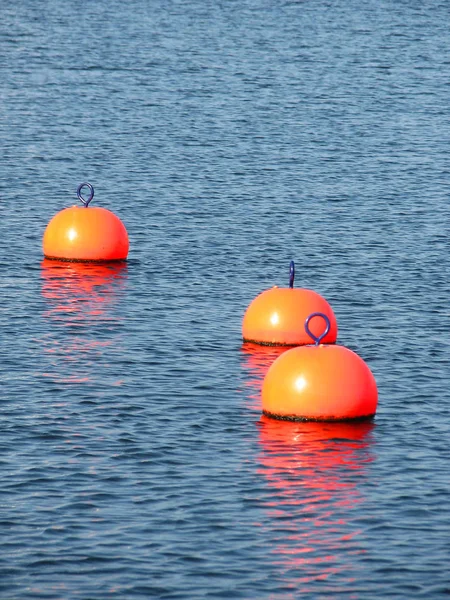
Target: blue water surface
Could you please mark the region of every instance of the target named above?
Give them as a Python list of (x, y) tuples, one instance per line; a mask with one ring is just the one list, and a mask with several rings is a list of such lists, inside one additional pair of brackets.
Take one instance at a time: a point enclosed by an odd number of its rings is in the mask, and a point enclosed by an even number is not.
[[(449, 184), (450, 180), (450, 5), (445, 1), (387, 0), (91, 0), (20, 0), (0, 4), (0, 133), (2, 145), (0, 188), (1, 345), (0, 530), (0, 597), (5, 600), (195, 599), (444, 598), (450, 595), (450, 340)], [(380, 402), (374, 423), (350, 424), (285, 423), (261, 418), (260, 387), (277, 350), (242, 346), (241, 321), (249, 302), (265, 288), (288, 285), (290, 260), (296, 262), (296, 286), (315, 289), (331, 303), (339, 324), (338, 342), (354, 350), (367, 362), (377, 381)], [(110, 266), (50, 262), (43, 258), (41, 242), (46, 225), (56, 212), (78, 202), (75, 191), (82, 181), (91, 181), (96, 193), (92, 204), (113, 210), (125, 224), (131, 241), (128, 262)]]

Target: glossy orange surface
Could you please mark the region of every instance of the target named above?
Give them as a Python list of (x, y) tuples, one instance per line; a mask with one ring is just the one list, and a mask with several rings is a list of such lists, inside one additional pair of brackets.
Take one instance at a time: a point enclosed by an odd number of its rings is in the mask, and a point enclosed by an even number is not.
[(354, 419), (374, 416), (376, 411), (378, 396), (376, 382), (368, 366), (357, 354), (342, 346), (319, 345), (293, 348), (276, 359), (267, 372), (262, 388), (262, 408), (266, 415), (281, 418), (308, 419), (325, 421)]
[[(242, 333), (244, 341), (275, 345), (304, 345), (313, 342), (305, 330), (305, 319), (313, 313), (318, 312), (326, 314), (330, 321), (330, 330), (323, 340), (323, 343), (335, 343), (337, 336), (337, 322), (331, 306), (322, 296), (312, 290), (297, 288), (281, 288), (275, 287), (261, 293), (251, 302), (244, 315), (242, 326)], [(311, 320), (310, 329), (316, 335), (320, 335), (323, 331), (323, 321), (319, 319)]]
[(113, 261), (126, 259), (129, 247), (128, 235), (125, 227), (119, 218), (112, 212), (102, 207), (80, 207), (75, 206), (63, 210), (55, 215), (48, 224), (43, 237), (43, 251), (46, 258), (85, 261)]

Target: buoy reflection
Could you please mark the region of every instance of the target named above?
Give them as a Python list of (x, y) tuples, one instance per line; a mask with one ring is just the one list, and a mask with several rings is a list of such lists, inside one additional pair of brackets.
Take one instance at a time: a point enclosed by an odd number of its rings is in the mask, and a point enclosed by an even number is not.
[(101, 360), (106, 350), (117, 342), (117, 325), (120, 321), (115, 308), (123, 292), (127, 274), (127, 263), (121, 262), (100, 264), (68, 262), (44, 259), (41, 264), (42, 295), (46, 302), (46, 307), (42, 316), (49, 326), (48, 331), (40, 341), (43, 350), (49, 360), (43, 375), (57, 382), (72, 383), (80, 383), (90, 381), (101, 365)]
[(365, 551), (359, 543), (360, 530), (356, 519), (364, 515), (364, 496), (360, 485), (366, 480), (368, 464), (373, 460), (371, 432), (375, 426), (373, 422), (336, 422), (332, 423), (279, 421), (262, 415), (261, 390), (265, 376), (272, 363), (288, 348), (244, 344), (242, 348), (243, 366), (246, 372), (246, 405), (252, 411), (258, 412), (257, 424), (260, 449), (257, 459), (257, 472), (266, 484), (266, 493), (261, 497), (266, 518), (262, 525), (271, 542), (273, 564), (286, 589), (291, 589), (293, 593), (286, 592), (286, 598), (298, 598), (303, 594), (320, 592), (321, 596), (348, 591), (352, 578), (357, 576), (357, 557)]
[(261, 412), (261, 388), (267, 371), (276, 358), (289, 349), (288, 347), (276, 346), (265, 346), (247, 342), (242, 345), (241, 351), (243, 358), (243, 365), (248, 374), (245, 384), (249, 392), (247, 396), (247, 407), (252, 410)]
[[(359, 528), (352, 521), (364, 511), (364, 497), (360, 490), (360, 482), (365, 478), (367, 464), (372, 460), (370, 433), (374, 426), (372, 422), (354, 423), (327, 423), (278, 421), (262, 416), (258, 424), (261, 448), (258, 471), (268, 484), (268, 492), (265, 503), (267, 518), (266, 524), (274, 540), (274, 562), (287, 583), (300, 593), (313, 592), (315, 582), (330, 579), (330, 591), (345, 587), (355, 573), (354, 555), (364, 551), (358, 543)], [(327, 589), (321, 588), (322, 593)]]
[(99, 264), (92, 263), (68, 262), (44, 259), (41, 264), (42, 290), (42, 295), (48, 302), (48, 309), (46, 316), (72, 325), (78, 321), (84, 323), (92, 317), (97, 321), (99, 316), (109, 319), (113, 318), (108, 312), (108, 307), (115, 302), (117, 294), (123, 286), (127, 272), (127, 263), (123, 262)]

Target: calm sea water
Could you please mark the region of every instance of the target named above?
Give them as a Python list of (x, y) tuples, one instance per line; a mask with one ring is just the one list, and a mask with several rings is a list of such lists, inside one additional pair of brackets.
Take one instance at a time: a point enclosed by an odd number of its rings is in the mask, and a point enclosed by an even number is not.
[[(141, 0), (45, 1), (19, 0), (0, 4), (0, 130), (2, 145), (0, 204), (1, 293), (0, 596), (4, 600), (53, 599), (148, 599), (445, 598), (450, 594), (450, 364), (449, 249), (450, 117), (449, 4), (443, 1), (389, 0)], [(252, 298), (272, 285), (288, 286), (290, 259), (297, 263), (296, 286), (312, 288), (329, 299), (339, 322), (338, 342), (356, 351), (372, 369), (379, 388), (379, 407), (373, 424), (284, 424), (260, 418), (260, 385), (278, 350), (241, 346), (241, 319)], [(44, 262), (40, 243), (47, 223), (62, 208), (77, 203), (75, 191), (81, 181), (90, 181), (97, 191), (93, 204), (114, 210), (126, 225), (131, 243), (128, 263), (112, 267)]]

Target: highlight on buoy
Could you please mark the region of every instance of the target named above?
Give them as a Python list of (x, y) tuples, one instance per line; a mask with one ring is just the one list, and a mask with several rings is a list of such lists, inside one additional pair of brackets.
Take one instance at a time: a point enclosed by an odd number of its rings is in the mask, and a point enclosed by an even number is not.
[[(276, 286), (264, 291), (255, 298), (248, 307), (244, 315), (242, 326), (243, 341), (266, 345), (276, 345), (293, 346), (309, 344), (310, 340), (303, 326), (304, 321), (311, 313), (318, 312), (325, 314), (330, 322), (330, 328), (323, 342), (328, 344), (337, 342), (337, 322), (333, 311), (326, 299), (316, 292), (310, 289), (294, 288), (295, 268), (295, 262), (291, 260), (289, 288), (280, 288)], [(320, 326), (317, 330), (317, 323), (313, 323), (313, 333), (320, 333)]]
[[(354, 352), (342, 346), (321, 344), (331, 326), (328, 316), (323, 313), (312, 313), (305, 321), (305, 331), (316, 344), (290, 349), (276, 359), (267, 372), (262, 388), (262, 407), (264, 415), (277, 419), (305, 421), (339, 421), (372, 419), (376, 413), (378, 394), (375, 378), (366, 363)], [(325, 321), (326, 329), (318, 337), (311, 331), (310, 321), (319, 316)]]
[[(127, 231), (123, 223), (113, 212), (101, 207), (90, 207), (89, 204), (94, 196), (94, 189), (91, 184), (86, 182), (79, 185), (77, 195), (83, 206), (74, 206), (64, 209), (55, 215), (48, 224), (43, 237), (43, 250), (45, 258), (70, 261), (96, 262), (121, 261), (127, 258), (129, 247), (129, 243)], [(90, 194), (86, 200), (82, 195), (82, 190), (86, 186), (89, 190)]]

